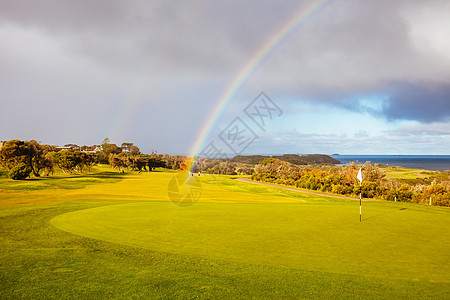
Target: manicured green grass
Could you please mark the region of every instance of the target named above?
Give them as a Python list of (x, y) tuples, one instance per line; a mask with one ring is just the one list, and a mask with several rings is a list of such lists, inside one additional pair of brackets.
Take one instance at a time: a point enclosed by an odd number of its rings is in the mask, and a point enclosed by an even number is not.
[(397, 167), (395, 168), (390, 167), (385, 170), (387, 170), (386, 175), (388, 178), (395, 179), (421, 179), (435, 175), (438, 172), (418, 169), (414, 169)]
[[(111, 173), (104, 177), (94, 174), (77, 177), (61, 177), (59, 185), (52, 185), (45, 180), (26, 183), (40, 187), (23, 191), (10, 187), (16, 184), (6, 179), (0, 179), (3, 191), (0, 195), (0, 298), (171, 298), (390, 298), (450, 298), (450, 214), (448, 209), (405, 203), (377, 201), (363, 203), (363, 222), (359, 223), (359, 201), (330, 198), (235, 181), (225, 176), (201, 176), (202, 196), (194, 206), (179, 207), (169, 202), (166, 185), (175, 174), (171, 172), (112, 174)], [(110, 170), (103, 167), (96, 171), (104, 174)]]

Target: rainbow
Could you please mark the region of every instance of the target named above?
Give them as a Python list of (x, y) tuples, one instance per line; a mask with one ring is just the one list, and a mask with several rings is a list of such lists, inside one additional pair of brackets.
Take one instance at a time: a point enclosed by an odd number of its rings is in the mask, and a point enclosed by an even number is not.
[(204, 150), (205, 145), (209, 138), (216, 122), (223, 113), (226, 106), (235, 96), (236, 94), (258, 68), (270, 55), (280, 45), (297, 29), (306, 21), (318, 11), (326, 6), (326, 5), (333, 0), (314, 0), (309, 2), (306, 6), (301, 7), (297, 13), (269, 39), (263, 45), (248, 61), (240, 70), (237, 75), (219, 99), (216, 106), (204, 124), (192, 148), (189, 153), (190, 157), (194, 157)]

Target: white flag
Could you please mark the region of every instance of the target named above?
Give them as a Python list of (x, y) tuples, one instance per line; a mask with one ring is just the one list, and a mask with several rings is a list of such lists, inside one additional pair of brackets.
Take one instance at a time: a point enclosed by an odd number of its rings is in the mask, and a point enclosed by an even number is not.
[(357, 177), (357, 179), (362, 183), (363, 178), (362, 180), (362, 174), (361, 169), (360, 167)]

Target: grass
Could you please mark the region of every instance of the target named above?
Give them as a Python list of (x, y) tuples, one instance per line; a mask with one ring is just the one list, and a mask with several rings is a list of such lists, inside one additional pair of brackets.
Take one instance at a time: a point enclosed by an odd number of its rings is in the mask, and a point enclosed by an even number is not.
[(386, 168), (386, 175), (388, 178), (395, 179), (421, 179), (435, 175), (435, 174), (439, 172), (417, 169), (406, 168), (398, 167), (394, 167), (396, 168), (389, 167), (391, 168)]
[(430, 185), (435, 181), (439, 182), (444, 181), (450, 181), (450, 175), (446, 172), (425, 170), (417, 169), (413, 169), (401, 167), (387, 167), (386, 170), (386, 177), (390, 179), (398, 180), (398, 181), (412, 185), (421, 184), (426, 185)]
[(112, 183), (120, 181), (122, 174), (113, 171), (109, 168), (105, 166), (100, 167), (94, 167), (92, 172), (85, 174), (65, 174), (59, 171), (58, 170), (54, 176), (45, 177), (47, 176), (38, 177), (34, 177), (30, 179), (13, 181), (15, 180), (9, 180), (5, 177), (0, 179), (0, 190), (14, 190), (23, 191), (61, 189), (78, 189), (93, 184), (110, 182)]
[(363, 222), (359, 222), (359, 202), (355, 201), (307, 194), (235, 181), (226, 176), (201, 176), (202, 196), (194, 206), (180, 208), (172, 204), (167, 197), (167, 185), (174, 172), (135, 173), (108, 173), (110, 169), (102, 167), (92, 174), (25, 181), (31, 186), (26, 190), (17, 189), (15, 182), (0, 178), (0, 288), (0, 298), (252, 298), (430, 298), (441, 299), (450, 297), (450, 215), (448, 209), (405, 203), (378, 201), (363, 203)]

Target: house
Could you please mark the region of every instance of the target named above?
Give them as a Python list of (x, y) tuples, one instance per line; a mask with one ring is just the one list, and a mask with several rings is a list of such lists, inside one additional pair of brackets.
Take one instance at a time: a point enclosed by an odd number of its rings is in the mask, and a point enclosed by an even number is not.
[(80, 150), (80, 146), (79, 146), (75, 144), (67, 144), (63, 146), (56, 146), (57, 151), (66, 150)]
[(96, 154), (102, 151), (102, 150), (101, 146), (96, 145), (92, 145), (94, 146), (87, 147), (81, 151), (83, 152), (92, 154)]
[(131, 148), (133, 145), (133, 143), (122, 143), (121, 146), (122, 152), (125, 153), (129, 153), (131, 152)]

